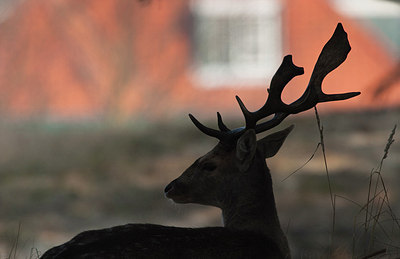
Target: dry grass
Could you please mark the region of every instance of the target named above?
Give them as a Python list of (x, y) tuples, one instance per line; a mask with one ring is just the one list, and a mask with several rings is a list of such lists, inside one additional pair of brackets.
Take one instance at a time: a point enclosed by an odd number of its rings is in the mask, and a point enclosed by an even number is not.
[[(163, 197), (163, 187), (182, 172), (188, 165), (211, 148), (215, 141), (200, 134), (188, 122), (176, 125), (162, 124), (137, 124), (119, 128), (94, 125), (49, 124), (45, 125), (19, 124), (0, 127), (0, 258), (37, 258), (41, 251), (67, 240), (77, 233), (87, 229), (98, 228), (130, 222), (147, 222), (183, 226), (198, 226), (221, 225), (217, 209), (192, 205), (174, 205)], [(385, 149), (384, 144), (388, 131), (400, 119), (400, 111), (353, 114), (323, 115), (317, 128), (314, 118), (305, 116), (289, 120), (282, 127), (291, 123), (297, 124), (295, 129), (277, 156), (268, 162), (274, 178), (276, 196), (281, 223), (287, 227), (293, 253), (296, 257), (311, 258), (331, 257), (342, 258), (360, 258), (385, 250), (385, 258), (392, 258), (392, 254), (399, 253), (399, 232), (397, 216), (400, 212), (400, 191), (396, 186), (400, 179), (400, 146), (389, 138)], [(383, 257), (381, 252), (376, 258)]]
[[(389, 150), (394, 141), (394, 137), (397, 125), (395, 125), (390, 134), (384, 149), (384, 153), (377, 169), (372, 169), (369, 179), (368, 191), (366, 195), (367, 198), (365, 204), (360, 204), (350, 198), (339, 195), (333, 192), (328, 168), (328, 164), (326, 156), (323, 127), (316, 106), (315, 113), (320, 139), (317, 148), (320, 147), (322, 151), (329, 192), (332, 208), (332, 225), (329, 254), (329, 257), (336, 257), (335, 253), (337, 249), (334, 244), (335, 234), (336, 212), (336, 199), (340, 198), (350, 202), (356, 205), (360, 208), (359, 213), (354, 217), (352, 251), (352, 258), (370, 258), (400, 256), (400, 225), (399, 220), (389, 200), (388, 190), (385, 183), (382, 173), (383, 163), (388, 156)], [(364, 220), (359, 221), (362, 216), (363, 212), (365, 216)], [(345, 256), (341, 252), (340, 257)], [(313, 158), (316, 151), (312, 155)]]

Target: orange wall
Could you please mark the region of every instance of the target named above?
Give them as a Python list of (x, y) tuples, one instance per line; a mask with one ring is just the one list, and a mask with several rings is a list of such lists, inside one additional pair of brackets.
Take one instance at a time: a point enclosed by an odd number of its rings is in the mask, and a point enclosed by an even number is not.
[[(39, 114), (54, 117), (77, 118), (91, 116), (106, 116), (127, 118), (133, 115), (162, 117), (189, 112), (211, 115), (218, 111), (231, 114), (240, 113), (234, 97), (237, 93), (251, 109), (255, 109), (265, 101), (268, 78), (265, 86), (251, 85), (243, 89), (233, 85), (211, 90), (202, 88), (191, 78), (191, 46), (187, 31), (190, 27), (189, 10), (186, 0), (148, 2), (107, 0), (99, 1), (56, 1), (28, 0), (19, 6), (0, 26), (0, 113), (12, 116), (31, 116)], [(400, 94), (389, 93), (386, 99), (371, 102), (374, 89), (382, 78), (395, 66), (395, 62), (370, 32), (348, 18), (339, 16), (324, 0), (285, 0), (282, 19), (284, 26), (285, 54), (293, 54), (294, 63), (305, 68), (305, 75), (297, 77), (288, 86), (285, 92), (285, 101), (295, 100), (305, 88), (320, 51), (333, 32), (338, 22), (342, 22), (348, 34), (352, 49), (346, 61), (326, 78), (323, 87), (327, 93), (354, 91), (361, 91), (363, 95), (350, 101), (321, 105), (322, 109), (366, 108), (399, 105)]]

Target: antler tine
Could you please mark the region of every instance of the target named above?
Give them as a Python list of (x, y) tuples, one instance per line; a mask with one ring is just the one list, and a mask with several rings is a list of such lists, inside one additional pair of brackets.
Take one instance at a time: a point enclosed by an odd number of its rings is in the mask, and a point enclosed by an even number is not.
[(242, 101), (239, 96), (235, 96), (241, 110), (244, 116), (246, 125), (246, 128), (254, 128), (254, 125), (255, 127), (257, 121), (253, 115), (254, 114), (247, 109)]
[(210, 128), (209, 128), (205, 126), (201, 123), (191, 114), (189, 114), (189, 116), (191, 120), (198, 129), (205, 134), (210, 136), (215, 137), (219, 139), (221, 134), (221, 132), (217, 130)]
[(205, 134), (209, 136), (214, 137), (218, 139), (223, 142), (228, 142), (231, 136), (231, 131), (223, 124), (221, 114), (217, 113), (218, 118), (218, 122), (219, 128), (222, 130), (216, 130), (205, 126), (201, 123), (191, 114), (189, 114), (189, 116), (191, 120), (198, 129)]
[(322, 82), (326, 75), (332, 71), (345, 61), (346, 58), (351, 49), (350, 45), (348, 41), (347, 34), (344, 30), (342, 24), (338, 23), (334, 33), (330, 39), (323, 48), (312, 73), (309, 84), (304, 94), (299, 99), (288, 106), (287, 112), (294, 114), (310, 109), (318, 103), (325, 102), (343, 100), (354, 97), (360, 94), (360, 92), (352, 92), (337, 94), (325, 94), (322, 90)]
[[(292, 78), (299, 75), (304, 74), (304, 69), (293, 64), (292, 58), (291, 54), (284, 57), (281, 65), (273, 77), (271, 81), (271, 86), (268, 90), (269, 95), (263, 107), (258, 110), (254, 112), (250, 112), (245, 106), (241, 100), (237, 95), (236, 98), (238, 102), (246, 121), (246, 128), (254, 128), (258, 133), (264, 131), (277, 125), (284, 119), (282, 114), (276, 115), (280, 112), (286, 110), (288, 105), (283, 102), (281, 98), (282, 92), (284, 88)], [(266, 122), (259, 125), (256, 125), (258, 121), (271, 115), (276, 114), (271, 120)]]
[(347, 56), (351, 49), (348, 39), (347, 34), (344, 29), (341, 23), (338, 23), (334, 33), (331, 38), (326, 44), (322, 50), (320, 55), (317, 61), (310, 80), (310, 85), (313, 86), (318, 96), (318, 102), (324, 102), (349, 99), (356, 96), (360, 94), (360, 92), (352, 92), (337, 94), (327, 94), (323, 93), (321, 86), (322, 86), (322, 81), (326, 75), (335, 69), (344, 62)]
[(282, 101), (281, 96), (284, 88), (289, 82), (292, 79), (296, 76), (304, 74), (304, 69), (301, 67), (297, 67), (293, 62), (291, 54), (284, 57), (281, 65), (278, 69), (276, 73), (273, 77), (271, 81), (271, 86), (269, 91), (269, 95), (266, 104), (259, 110), (270, 110), (270, 114), (277, 113), (288, 106)]
[(218, 111), (217, 113), (218, 125), (219, 129), (223, 132), (229, 132), (230, 130), (223, 122), (222, 117)]

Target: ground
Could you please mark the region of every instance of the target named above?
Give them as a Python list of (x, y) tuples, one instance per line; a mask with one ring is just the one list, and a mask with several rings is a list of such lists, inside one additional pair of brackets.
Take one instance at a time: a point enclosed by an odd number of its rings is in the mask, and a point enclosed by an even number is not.
[[(163, 196), (163, 187), (177, 177), (197, 158), (212, 148), (217, 141), (202, 134), (187, 120), (176, 120), (172, 123), (134, 121), (122, 126), (106, 126), (93, 123), (72, 123), (0, 122), (0, 257), (23, 258), (35, 258), (49, 248), (66, 241), (83, 230), (106, 227), (132, 222), (196, 227), (221, 225), (219, 209), (194, 205), (175, 205)], [(292, 251), (296, 257), (311, 258), (320, 257), (329, 253), (341, 258), (367, 254), (388, 247), (390, 251), (399, 253), (400, 242), (398, 238), (400, 229), (392, 215), (400, 215), (400, 191), (397, 186), (400, 179), (400, 146), (398, 132), (380, 171), (385, 187), (383, 187), (378, 174), (374, 174), (370, 185), (370, 173), (378, 170), (390, 134), (395, 124), (399, 124), (400, 110), (346, 114), (321, 114), (331, 189), (330, 193), (322, 152), (319, 148), (309, 163), (302, 167), (310, 158), (320, 141), (317, 125), (313, 112), (285, 121), (282, 128), (295, 123), (295, 128), (278, 154), (267, 161), (272, 173), (275, 195), (282, 226), (287, 234)], [(240, 126), (241, 117), (226, 124)], [(370, 199), (375, 198), (367, 207), (362, 208), (367, 202), (370, 189)], [(298, 168), (302, 168), (287, 179), (283, 180)], [(15, 256), (13, 247), (18, 239)], [(334, 200), (334, 209), (332, 208), (331, 193)], [(216, 125), (211, 120), (209, 125)]]

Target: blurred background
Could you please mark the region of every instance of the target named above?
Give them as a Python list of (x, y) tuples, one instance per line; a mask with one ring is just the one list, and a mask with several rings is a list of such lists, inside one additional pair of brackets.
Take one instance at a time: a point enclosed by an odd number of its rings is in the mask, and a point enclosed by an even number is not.
[[(221, 225), (220, 210), (196, 205), (175, 205), (163, 196), (163, 187), (179, 175), (197, 158), (212, 148), (216, 141), (202, 134), (192, 125), (186, 114), (191, 112), (210, 126), (216, 126), (215, 112), (220, 111), (230, 126), (242, 126), (243, 118), (234, 97), (238, 94), (250, 109), (257, 109), (264, 103), (269, 82), (284, 56), (292, 53), (295, 65), (304, 67), (305, 74), (293, 79), (285, 89), (283, 98), (287, 103), (297, 99), (304, 91), (320, 51), (332, 34), (338, 22), (342, 23), (349, 36), (352, 49), (346, 61), (325, 79), (323, 87), (327, 93), (362, 91), (361, 95), (350, 100), (318, 105), (323, 125), (331, 188), (330, 192), (322, 154), (316, 147), (321, 140), (313, 110), (287, 119), (281, 127), (294, 123), (296, 127), (277, 156), (267, 161), (272, 173), (279, 214), (295, 258), (316, 258), (327, 257), (348, 258), (365, 255), (386, 248), (388, 257), (399, 255), (400, 248), (400, 145), (398, 141), (392, 144), (384, 161), (389, 135), (400, 120), (400, 1), (366, 0), (218, 0), (129, 1), (117, 0), (90, 1), (0, 0), (0, 258), (36, 258), (46, 250), (68, 240), (81, 231), (135, 222), (194, 227)], [(331, 193), (335, 202), (334, 210), (331, 203)]]

